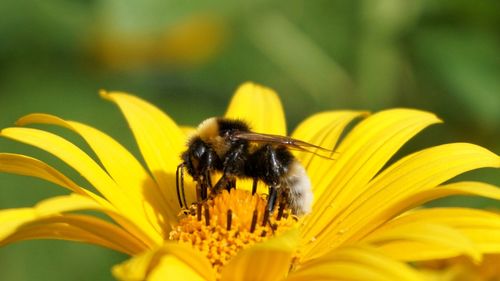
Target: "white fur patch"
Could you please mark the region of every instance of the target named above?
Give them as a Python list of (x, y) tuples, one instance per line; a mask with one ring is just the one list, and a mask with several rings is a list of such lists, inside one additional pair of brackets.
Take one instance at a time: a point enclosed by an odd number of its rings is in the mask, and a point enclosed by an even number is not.
[(311, 183), (309, 178), (304, 168), (298, 161), (294, 161), (291, 165), (288, 174), (287, 180), (289, 187), (290, 196), (289, 200), (290, 200), (289, 204), (292, 209), (298, 215), (304, 215), (311, 212), (312, 209), (313, 195), (311, 188)]

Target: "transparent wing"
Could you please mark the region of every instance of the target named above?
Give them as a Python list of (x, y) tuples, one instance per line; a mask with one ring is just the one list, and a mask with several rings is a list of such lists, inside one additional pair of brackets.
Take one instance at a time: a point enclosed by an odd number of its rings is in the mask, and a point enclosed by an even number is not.
[(312, 144), (299, 140), (286, 136), (275, 135), (269, 134), (265, 134), (250, 132), (237, 132), (230, 136), (232, 140), (246, 140), (252, 142), (261, 143), (265, 143), (285, 146), (290, 149), (295, 150), (303, 151), (314, 154), (321, 157), (331, 159), (335, 159), (332, 157), (335, 151)]

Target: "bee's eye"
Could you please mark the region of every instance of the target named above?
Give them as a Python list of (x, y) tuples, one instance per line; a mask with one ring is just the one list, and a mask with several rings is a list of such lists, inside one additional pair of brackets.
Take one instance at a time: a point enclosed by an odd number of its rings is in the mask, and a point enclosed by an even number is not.
[(194, 168), (196, 170), (198, 169), (199, 163), (199, 158), (194, 157), (190, 157), (191, 163), (191, 164)]
[(196, 159), (197, 158), (201, 158), (203, 154), (204, 154), (206, 150), (204, 146), (199, 146), (194, 149), (193, 153)]

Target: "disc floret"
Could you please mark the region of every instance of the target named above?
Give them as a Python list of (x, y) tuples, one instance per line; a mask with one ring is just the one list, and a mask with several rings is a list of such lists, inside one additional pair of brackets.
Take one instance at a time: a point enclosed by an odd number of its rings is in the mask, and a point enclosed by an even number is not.
[(229, 192), (225, 190), (213, 198), (201, 203), (194, 203), (182, 216), (179, 225), (170, 232), (170, 240), (190, 245), (205, 254), (217, 271), (241, 250), (247, 248), (256, 243), (264, 241), (271, 237), (291, 228), (297, 221), (296, 217), (291, 215), (291, 211), (280, 205), (271, 215), (266, 211), (267, 201), (265, 196), (254, 194), (248, 191), (233, 189)]

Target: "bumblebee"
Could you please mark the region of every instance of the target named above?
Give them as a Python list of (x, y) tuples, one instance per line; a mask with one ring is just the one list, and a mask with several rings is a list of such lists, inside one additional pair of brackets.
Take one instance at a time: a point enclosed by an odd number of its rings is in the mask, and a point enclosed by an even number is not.
[[(321, 147), (285, 136), (263, 134), (252, 132), (247, 124), (240, 120), (214, 117), (204, 121), (198, 126), (196, 134), (191, 137), (187, 144), (188, 148), (181, 156), (182, 161), (177, 170), (177, 192), (180, 205), (187, 207), (185, 200), (183, 184), (183, 170), (185, 169), (197, 184), (197, 197), (200, 202), (224, 189), (228, 190), (235, 187), (237, 178), (253, 178), (253, 186), (252, 193), (255, 194), (258, 181), (265, 183), (269, 188), (268, 202), (266, 212), (272, 214), (277, 202), (290, 208), (293, 214), (300, 216), (310, 212), (313, 198), (310, 181), (304, 168), (294, 157), (290, 149), (300, 150), (318, 154), (318, 151), (331, 151)], [(222, 175), (214, 185), (210, 177), (214, 172), (220, 172)]]

